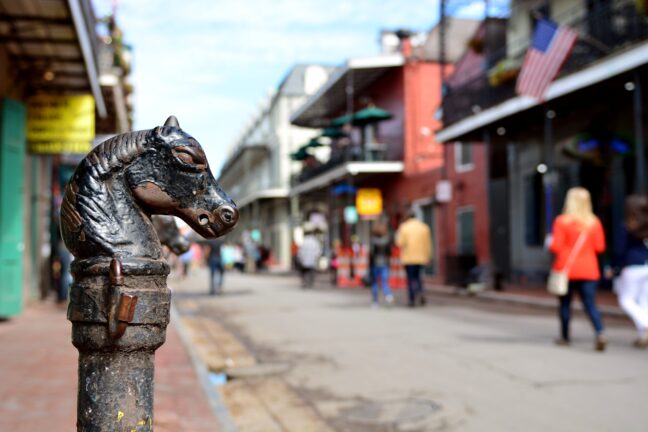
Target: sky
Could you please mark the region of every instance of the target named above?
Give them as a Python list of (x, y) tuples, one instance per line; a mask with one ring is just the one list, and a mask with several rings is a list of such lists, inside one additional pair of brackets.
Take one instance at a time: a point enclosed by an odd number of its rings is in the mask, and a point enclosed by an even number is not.
[[(112, 3), (116, 1), (117, 21), (124, 33), (125, 42), (133, 46), (133, 70), (131, 79), (134, 86), (135, 129), (149, 129), (162, 124), (169, 115), (176, 115), (182, 128), (197, 139), (206, 151), (213, 172), (217, 176), (229, 149), (259, 104), (281, 81), (294, 64), (315, 63), (337, 66), (343, 64), (347, 58), (379, 55), (378, 34), (383, 29), (405, 28), (417, 31), (428, 31), (439, 19), (439, 0), (111, 0), (94, 0), (96, 15), (100, 17), (110, 13)], [(479, 1), (457, 0), (469, 4), (458, 11), (461, 16), (483, 17), (483, 4)]]

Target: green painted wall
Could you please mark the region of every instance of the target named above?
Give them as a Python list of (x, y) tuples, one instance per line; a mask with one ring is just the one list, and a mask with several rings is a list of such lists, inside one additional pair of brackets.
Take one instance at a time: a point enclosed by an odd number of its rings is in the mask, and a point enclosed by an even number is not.
[(23, 307), (23, 260), (24, 238), (23, 216), (24, 212), (24, 175), (23, 170), (25, 157), (26, 141), (25, 132), (26, 110), (25, 106), (19, 102), (5, 98), (0, 103), (0, 317), (7, 317), (19, 314)]

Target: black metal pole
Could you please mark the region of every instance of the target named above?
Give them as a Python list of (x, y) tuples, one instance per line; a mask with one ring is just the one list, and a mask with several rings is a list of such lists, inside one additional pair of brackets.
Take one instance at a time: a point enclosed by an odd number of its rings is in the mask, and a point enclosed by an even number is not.
[(553, 208), (554, 206), (554, 195), (553, 190), (556, 183), (556, 174), (554, 169), (553, 150), (553, 120), (555, 116), (554, 111), (545, 106), (544, 109), (544, 143), (543, 150), (545, 167), (544, 172), (540, 171), (543, 175), (543, 182), (545, 197), (545, 234), (551, 234), (554, 212)]
[(645, 163), (644, 129), (643, 128), (643, 112), (642, 85), (639, 71), (635, 68), (634, 75), (633, 108), (634, 118), (635, 146), (635, 193), (642, 194), (646, 194)]
[[(74, 276), (68, 312), (68, 317), (72, 324), (72, 342), (79, 351), (77, 423), (77, 431), (84, 432), (123, 430), (142, 432), (153, 431), (154, 352), (165, 340), (165, 331), (169, 318), (171, 292), (166, 286), (166, 278), (170, 268), (163, 261), (141, 260), (118, 261), (78, 260), (73, 262), (72, 271)], [(115, 268), (119, 269), (115, 278)]]

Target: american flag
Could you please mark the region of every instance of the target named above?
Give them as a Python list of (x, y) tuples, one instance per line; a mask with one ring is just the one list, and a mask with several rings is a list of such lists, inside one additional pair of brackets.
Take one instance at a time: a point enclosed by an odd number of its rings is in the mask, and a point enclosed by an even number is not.
[(548, 20), (540, 19), (536, 25), (531, 44), (525, 56), (521, 71), (517, 81), (516, 92), (521, 95), (527, 95), (539, 100), (543, 100), (547, 89), (572, 51), (578, 37), (577, 32)]

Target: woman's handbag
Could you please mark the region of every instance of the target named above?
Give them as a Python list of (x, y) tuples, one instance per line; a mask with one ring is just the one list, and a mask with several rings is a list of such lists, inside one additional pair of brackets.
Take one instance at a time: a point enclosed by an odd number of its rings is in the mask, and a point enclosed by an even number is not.
[(588, 231), (584, 230), (579, 236), (576, 243), (570, 252), (563, 270), (551, 270), (549, 276), (547, 283), (547, 289), (549, 293), (558, 296), (562, 296), (567, 294), (568, 290), (569, 279), (568, 274), (578, 253), (583, 245), (588, 235)]

